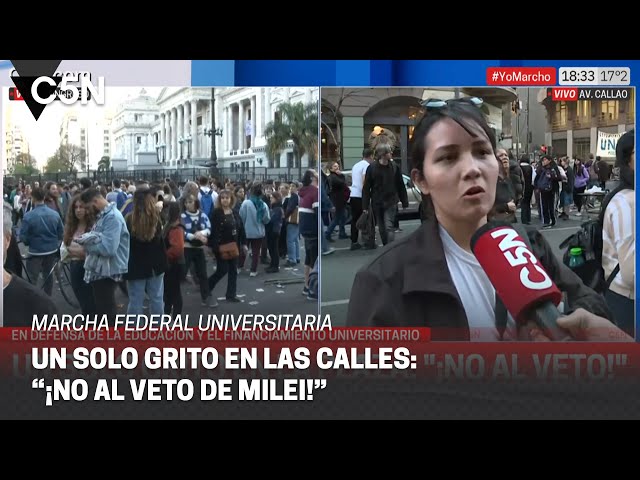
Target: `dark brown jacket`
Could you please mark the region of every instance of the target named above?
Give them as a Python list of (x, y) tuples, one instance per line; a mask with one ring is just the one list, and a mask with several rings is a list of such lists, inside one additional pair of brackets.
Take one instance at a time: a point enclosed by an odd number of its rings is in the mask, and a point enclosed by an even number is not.
[[(407, 237), (386, 246), (375, 259), (357, 273), (351, 292), (347, 321), (347, 326), (432, 327), (431, 336), (433, 340), (469, 340), (469, 325), (463, 306), (449, 272), (436, 219), (431, 217), (426, 219), (419, 229)], [(529, 227), (527, 233), (534, 253), (558, 288), (566, 294), (565, 313), (581, 307), (601, 317), (612, 318), (603, 297), (584, 285), (580, 279), (566, 266), (558, 261), (546, 240), (538, 231)]]

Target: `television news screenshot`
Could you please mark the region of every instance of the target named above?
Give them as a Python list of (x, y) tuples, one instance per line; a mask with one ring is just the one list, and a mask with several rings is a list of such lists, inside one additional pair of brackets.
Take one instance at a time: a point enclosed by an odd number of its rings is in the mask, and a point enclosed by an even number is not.
[(2, 60), (0, 66), (3, 151), (3, 286), (0, 342), (0, 419), (371, 419), (544, 419), (639, 418), (640, 369), (635, 300), (635, 89), (640, 62), (548, 61), (410, 61), (86, 60)]

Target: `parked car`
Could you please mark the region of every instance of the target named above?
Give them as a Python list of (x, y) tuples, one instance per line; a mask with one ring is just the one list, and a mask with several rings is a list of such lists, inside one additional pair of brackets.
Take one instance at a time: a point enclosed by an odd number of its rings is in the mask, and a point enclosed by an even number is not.
[[(421, 191), (414, 185), (411, 179), (408, 175), (402, 174), (403, 181), (406, 187), (409, 204), (408, 209), (403, 209), (400, 201), (398, 204), (398, 219), (401, 220), (420, 219), (420, 207), (422, 199)], [(351, 174), (351, 170), (342, 171), (346, 178), (347, 183), (351, 188), (352, 179)], [(347, 218), (351, 218), (350, 211)]]

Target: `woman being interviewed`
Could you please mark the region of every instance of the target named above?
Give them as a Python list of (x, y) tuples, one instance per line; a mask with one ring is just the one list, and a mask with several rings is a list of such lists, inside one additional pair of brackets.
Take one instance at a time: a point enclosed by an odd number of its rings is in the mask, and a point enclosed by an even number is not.
[[(415, 128), (412, 156), (412, 180), (422, 191), (427, 212), (424, 222), (414, 233), (388, 246), (356, 275), (350, 297), (347, 325), (432, 327), (432, 338), (439, 340), (463, 340), (486, 341), (516, 339), (519, 335), (514, 320), (507, 314), (506, 324), (496, 325), (498, 308), (495, 290), (471, 250), (471, 237), (485, 223), (494, 205), (499, 168), (495, 153), (497, 140), (478, 105), (483, 102), (476, 98), (426, 102), (426, 114)], [(609, 313), (601, 297), (585, 286), (575, 274), (557, 260), (545, 239), (536, 230), (527, 230), (534, 253), (559, 289), (565, 292), (571, 309), (582, 307), (595, 314), (608, 317)]]
[(128, 266), (128, 271), (125, 277), (128, 283), (129, 302), (127, 314), (142, 314), (145, 294), (149, 297), (149, 315), (164, 315), (164, 276), (168, 266), (160, 213), (156, 207), (157, 200), (152, 189), (136, 190), (134, 195), (133, 210), (126, 218), (126, 222), (130, 235), (130, 246)]
[(226, 294), (226, 301), (237, 303), (241, 300), (236, 297), (237, 269), (239, 253), (238, 238), (239, 225), (233, 210), (235, 200), (230, 190), (222, 190), (219, 194), (211, 218), (212, 234), (209, 238), (209, 244), (216, 258), (216, 271), (208, 280), (208, 286), (211, 297), (210, 306), (217, 306), (217, 301), (212, 292), (216, 285), (224, 276), (228, 275)]
[[(85, 271), (84, 267), (85, 255), (84, 249), (75, 255), (69, 254), (71, 279), (72, 288), (81, 308), (82, 314), (86, 315), (98, 313), (96, 310), (92, 287), (84, 281)], [(66, 219), (63, 240), (64, 247), (69, 247), (74, 239), (78, 238), (91, 230), (95, 221), (91, 212), (80, 199), (80, 193), (72, 198)]]

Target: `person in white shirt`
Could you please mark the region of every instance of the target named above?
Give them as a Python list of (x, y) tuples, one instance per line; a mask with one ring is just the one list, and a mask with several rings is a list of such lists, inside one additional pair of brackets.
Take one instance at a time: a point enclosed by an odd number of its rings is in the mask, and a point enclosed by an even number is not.
[(619, 139), (616, 148), (616, 167), (620, 167), (620, 186), (621, 190), (614, 194), (606, 207), (603, 218), (603, 240), (602, 263), (605, 280), (614, 275), (609, 288), (605, 294), (605, 301), (613, 314), (616, 325), (630, 335), (634, 336), (634, 318), (635, 284), (634, 280), (635, 260), (635, 198), (634, 185), (635, 153), (634, 130), (630, 130)]
[(358, 240), (359, 232), (356, 226), (358, 220), (362, 213), (362, 189), (367, 168), (373, 161), (373, 150), (369, 148), (364, 148), (362, 155), (362, 160), (355, 164), (352, 169), (352, 181), (350, 197), (351, 215), (352, 215), (351, 226), (351, 250), (357, 250), (362, 248)]

